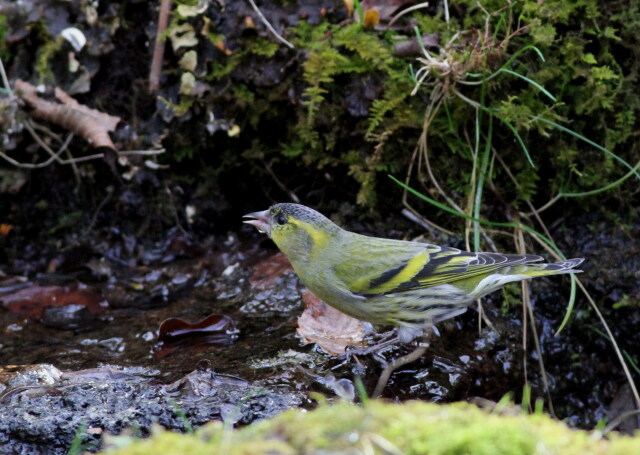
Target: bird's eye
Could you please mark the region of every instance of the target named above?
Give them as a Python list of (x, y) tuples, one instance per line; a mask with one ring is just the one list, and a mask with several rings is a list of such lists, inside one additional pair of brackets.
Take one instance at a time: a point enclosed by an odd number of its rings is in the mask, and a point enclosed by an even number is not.
[(283, 225), (287, 223), (287, 218), (283, 215), (281, 214), (276, 217), (276, 221), (278, 225)]

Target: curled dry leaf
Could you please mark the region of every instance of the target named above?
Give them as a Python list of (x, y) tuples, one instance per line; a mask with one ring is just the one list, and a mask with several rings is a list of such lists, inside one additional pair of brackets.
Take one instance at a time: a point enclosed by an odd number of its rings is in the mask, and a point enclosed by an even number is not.
[(305, 289), (302, 295), (302, 299), (305, 304), (305, 310), (298, 319), (298, 327), (297, 332), (306, 343), (317, 343), (319, 347), (329, 354), (338, 355), (345, 353), (346, 347), (350, 345), (362, 345), (365, 334), (363, 323), (359, 320), (349, 316), (328, 305), (309, 291)]
[(120, 118), (112, 116), (80, 104), (61, 89), (55, 88), (54, 94), (57, 102), (49, 101), (40, 97), (35, 86), (18, 79), (15, 84), (15, 93), (33, 109), (30, 113), (31, 117), (42, 119), (58, 125), (84, 138), (96, 147), (107, 147), (115, 151), (115, 147), (108, 133), (115, 130)]

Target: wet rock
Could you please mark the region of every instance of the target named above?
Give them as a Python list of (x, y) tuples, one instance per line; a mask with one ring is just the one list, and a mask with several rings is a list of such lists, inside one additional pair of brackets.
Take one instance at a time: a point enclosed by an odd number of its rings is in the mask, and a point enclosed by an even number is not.
[(299, 312), (301, 307), (301, 295), (299, 289), (300, 284), (295, 272), (291, 271), (278, 277), (273, 288), (260, 291), (252, 296), (254, 297), (242, 305), (239, 311), (260, 317), (270, 317), (274, 315), (289, 315)]
[(5, 453), (66, 454), (79, 428), (87, 428), (81, 435), (83, 444), (99, 443), (102, 433), (107, 432), (117, 434), (130, 427), (135, 427), (143, 435), (148, 434), (152, 424), (160, 424), (166, 428), (184, 431), (201, 425), (209, 421), (226, 419), (233, 423), (247, 423), (273, 415), (290, 407), (299, 406), (302, 402), (302, 394), (285, 393), (262, 386), (258, 387), (242, 379), (219, 375), (212, 371), (207, 364), (201, 364), (197, 370), (169, 385), (158, 384), (154, 379), (156, 372), (147, 370), (112, 367), (63, 373), (50, 365), (39, 365), (5, 380), (5, 388), (0, 394), (0, 445)]
[(53, 327), (65, 330), (76, 329), (82, 327), (86, 328), (91, 326), (95, 321), (95, 317), (85, 306), (77, 304), (70, 304), (65, 306), (53, 307), (49, 307), (44, 309), (41, 320), (43, 324)]

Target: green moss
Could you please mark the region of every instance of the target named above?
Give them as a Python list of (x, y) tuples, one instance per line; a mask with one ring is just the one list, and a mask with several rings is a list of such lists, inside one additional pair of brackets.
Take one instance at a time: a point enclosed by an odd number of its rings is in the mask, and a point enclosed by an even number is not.
[[(489, 146), (498, 153), (507, 170), (495, 159), (487, 169), (486, 187), (502, 195), (501, 200), (513, 201), (511, 210), (530, 212), (529, 203), (540, 206), (559, 192), (579, 192), (603, 186), (627, 172), (617, 161), (581, 140), (549, 125), (552, 121), (612, 150), (633, 165), (640, 157), (640, 145), (635, 139), (640, 98), (637, 92), (640, 54), (636, 31), (640, 25), (640, 6), (616, 1), (599, 10), (596, 0), (508, 2), (501, 0), (469, 1), (451, 1), (448, 25), (442, 16), (419, 11), (410, 14), (423, 34), (438, 33), (440, 49), (430, 49), (430, 56), (450, 66), (431, 66), (426, 85), (412, 96), (416, 70), (425, 62), (394, 56), (393, 45), (399, 37), (389, 32), (366, 30), (358, 24), (309, 23), (303, 20), (283, 34), (297, 46), (292, 52), (268, 36), (248, 30), (234, 40), (233, 51), (219, 47), (224, 37), (208, 29), (199, 47), (217, 45), (219, 50), (199, 51), (201, 55), (214, 55), (207, 64), (209, 72), (200, 78), (215, 88), (207, 98), (182, 102), (180, 112), (200, 116), (212, 106), (225, 109), (224, 117), (244, 120), (239, 142), (243, 149), (242, 155), (255, 174), (266, 177), (262, 162), (276, 163), (290, 175), (301, 175), (323, 169), (351, 175), (358, 187), (357, 202), (371, 207), (378, 202), (378, 182), (388, 171), (402, 177), (408, 167), (424, 127), (431, 170), (446, 192), (463, 205), (477, 180), (477, 151)], [(270, 58), (284, 69), (272, 87), (253, 83), (253, 65)], [(532, 167), (519, 142), (525, 145), (536, 167)], [(423, 183), (426, 169), (414, 166)], [(278, 127), (278, 141), (274, 141), (273, 125)], [(495, 120), (490, 134), (489, 117)], [(425, 112), (433, 113), (426, 123)], [(544, 94), (544, 87), (556, 100)], [(495, 73), (500, 68), (512, 71)]]
[(8, 60), (9, 54), (6, 48), (6, 39), (9, 29), (7, 23), (7, 16), (3, 15), (0, 15), (0, 57), (4, 61)]
[(550, 454), (575, 455), (636, 453), (640, 448), (640, 440), (613, 434), (606, 440), (581, 430), (571, 430), (564, 424), (541, 414), (525, 415), (514, 409), (492, 412), (464, 403), (441, 405), (416, 401), (400, 405), (373, 401), (362, 407), (345, 403), (332, 406), (323, 406), (313, 411), (291, 410), (271, 419), (235, 431), (218, 422), (204, 426), (193, 434), (184, 435), (156, 429), (150, 439), (140, 440), (123, 437), (110, 438), (116, 448), (105, 450), (107, 455), (133, 455), (154, 453), (173, 454), (189, 453), (195, 455), (209, 453), (223, 453), (231, 455), (259, 454), (349, 453), (354, 454), (377, 453), (393, 453), (431, 455), (517, 455)]
[(56, 80), (51, 67), (51, 62), (56, 54), (62, 47), (64, 43), (63, 39), (59, 37), (58, 39), (46, 39), (43, 45), (41, 45), (38, 51), (35, 67), (35, 69), (38, 79), (38, 84), (52, 84)]

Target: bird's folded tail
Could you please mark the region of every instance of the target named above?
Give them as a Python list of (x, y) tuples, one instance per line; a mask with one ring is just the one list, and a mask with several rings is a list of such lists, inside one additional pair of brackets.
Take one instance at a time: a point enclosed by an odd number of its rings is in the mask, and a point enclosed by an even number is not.
[(524, 274), (530, 277), (534, 277), (570, 273), (579, 273), (583, 271), (575, 268), (583, 262), (585, 258), (574, 258), (563, 262), (540, 264), (526, 264)]

